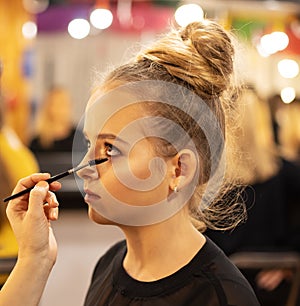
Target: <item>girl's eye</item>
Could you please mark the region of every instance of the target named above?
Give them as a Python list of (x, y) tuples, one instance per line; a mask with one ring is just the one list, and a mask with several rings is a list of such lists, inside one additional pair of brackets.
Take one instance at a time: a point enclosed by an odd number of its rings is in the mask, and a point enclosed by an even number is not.
[(109, 156), (116, 156), (122, 153), (116, 148), (116, 147), (109, 143), (105, 143), (106, 153)]
[(91, 145), (90, 141), (86, 139), (85, 138), (85, 142), (87, 149), (90, 149)]

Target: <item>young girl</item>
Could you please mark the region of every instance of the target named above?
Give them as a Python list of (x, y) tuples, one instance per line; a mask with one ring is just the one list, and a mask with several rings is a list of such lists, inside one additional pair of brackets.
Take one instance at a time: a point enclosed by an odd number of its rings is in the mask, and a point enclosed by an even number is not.
[[(259, 305), (251, 288), (240, 272), (213, 243), (203, 233), (207, 225), (222, 224), (234, 216), (230, 204), (221, 200), (220, 196), (230, 185), (226, 178), (225, 145), (233, 118), (234, 101), (227, 98), (233, 96), (232, 81), (234, 49), (229, 35), (215, 22), (206, 21), (199, 23), (193, 23), (184, 28), (174, 30), (140, 53), (133, 60), (110, 73), (101, 85), (95, 88), (87, 106), (84, 130), (88, 143), (88, 150), (82, 162), (107, 157), (107, 162), (80, 170), (78, 174), (84, 181), (85, 200), (89, 207), (89, 216), (95, 223), (118, 225), (124, 232), (126, 239), (113, 246), (99, 261), (95, 269), (85, 302), (85, 306), (112, 305), (230, 305), (249, 306)], [(12, 223), (17, 222), (17, 212), (21, 210), (26, 215), (27, 196), (10, 202), (8, 209)], [(49, 247), (41, 242), (44, 254), (51, 253)], [(239, 222), (241, 215), (239, 210), (234, 223)], [(35, 184), (27, 179), (26, 184)]]

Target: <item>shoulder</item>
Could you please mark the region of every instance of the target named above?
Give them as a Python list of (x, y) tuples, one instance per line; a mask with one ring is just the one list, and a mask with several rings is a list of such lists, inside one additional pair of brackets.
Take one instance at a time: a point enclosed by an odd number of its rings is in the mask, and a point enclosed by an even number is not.
[(112, 264), (114, 258), (115, 258), (120, 254), (121, 256), (126, 249), (126, 241), (124, 240), (118, 242), (108, 249), (104, 255), (99, 259), (95, 267), (93, 275), (93, 279), (97, 276), (98, 272), (102, 272), (103, 270), (104, 269), (108, 267)]
[(254, 306), (259, 305), (253, 290), (248, 282), (239, 270), (229, 259), (220, 248), (213, 243), (208, 237), (207, 241), (203, 248), (199, 253), (202, 258), (199, 264), (198, 272), (205, 278), (206, 278), (211, 287), (213, 287), (215, 293), (220, 301), (225, 301), (220, 305), (233, 305)]
[(300, 168), (300, 164), (296, 162), (285, 159), (281, 159), (281, 173), (287, 174), (291, 173), (295, 173), (299, 174)]

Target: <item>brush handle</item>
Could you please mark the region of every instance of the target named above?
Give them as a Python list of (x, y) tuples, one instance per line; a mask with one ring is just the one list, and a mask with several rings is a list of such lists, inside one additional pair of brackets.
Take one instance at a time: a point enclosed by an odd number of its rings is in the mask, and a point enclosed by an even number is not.
[[(102, 159), (97, 159), (89, 161), (88, 163), (74, 168), (58, 174), (53, 176), (46, 180), (49, 184), (60, 179), (78, 171), (79, 170), (88, 166), (94, 166), (105, 162), (109, 159), (108, 158), (104, 158)], [(30, 192), (34, 187), (35, 186), (32, 186), (22, 191), (12, 195), (2, 200), (5, 202), (9, 201), (16, 198), (26, 194)]]
[[(53, 176), (46, 180), (45, 181), (49, 183), (49, 184), (57, 180), (67, 176), (73, 173), (72, 169), (58, 174)], [(30, 192), (34, 187), (34, 186), (27, 188), (20, 192), (12, 195), (4, 199), (3, 201), (6, 202), (21, 196), (26, 194)]]

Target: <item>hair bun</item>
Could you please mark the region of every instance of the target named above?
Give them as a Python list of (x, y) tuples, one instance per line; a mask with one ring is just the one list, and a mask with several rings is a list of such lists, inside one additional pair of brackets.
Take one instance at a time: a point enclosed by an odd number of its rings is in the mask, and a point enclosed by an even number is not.
[(170, 74), (177, 78), (181, 79), (194, 89), (202, 98), (209, 99), (213, 97), (219, 97), (230, 85), (230, 78), (233, 71), (233, 60), (234, 50), (229, 35), (220, 25), (213, 21), (205, 20), (205, 21), (191, 23), (185, 27), (173, 31), (168, 35), (159, 40), (153, 45), (139, 54), (138, 59), (148, 59), (164, 66)]

